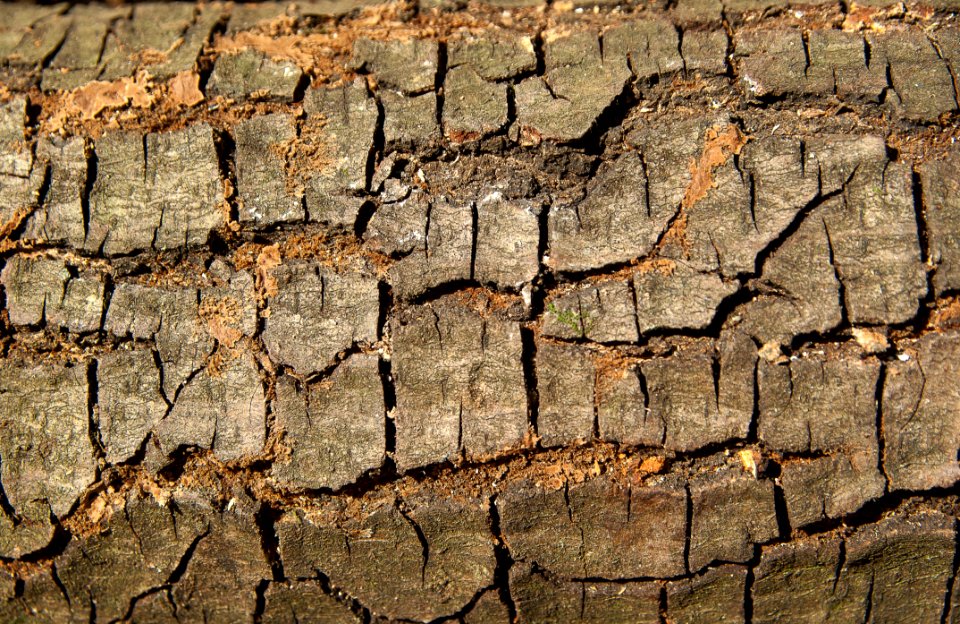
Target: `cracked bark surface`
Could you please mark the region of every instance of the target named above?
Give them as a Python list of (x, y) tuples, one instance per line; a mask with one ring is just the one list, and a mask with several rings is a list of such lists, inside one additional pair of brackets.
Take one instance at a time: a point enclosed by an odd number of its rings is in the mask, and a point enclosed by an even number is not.
[(468, 624), (531, 622), (960, 622), (958, 523), (960, 516), (960, 109), (960, 31), (956, 0), (860, 4), (771, 0), (683, 0), (647, 3), (426, 0), (313, 0), (299, 4), (6, 4), (0, 42), (0, 620), (14, 622), (457, 622)]

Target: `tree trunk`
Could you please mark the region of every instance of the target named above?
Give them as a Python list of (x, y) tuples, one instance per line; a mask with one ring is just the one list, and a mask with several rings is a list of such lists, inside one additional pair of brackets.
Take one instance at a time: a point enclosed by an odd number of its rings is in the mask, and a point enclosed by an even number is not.
[(771, 0), (683, 0), (655, 5), (491, 0), (489, 5), (437, 0), (379, 5), (350, 0), (295, 4), (8, 4), (0, 11), (0, 259), (0, 620), (66, 622), (841, 622), (960, 622), (957, 533), (960, 427), (960, 172), (956, 4), (863, 7), (843, 2), (791, 8)]

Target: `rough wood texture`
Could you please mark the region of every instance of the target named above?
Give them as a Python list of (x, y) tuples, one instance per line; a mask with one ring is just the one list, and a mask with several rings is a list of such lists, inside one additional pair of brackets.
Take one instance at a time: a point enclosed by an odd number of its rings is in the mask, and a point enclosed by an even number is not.
[(0, 622), (370, 622), (555, 623), (959, 622), (960, 406), (960, 32), (957, 0), (923, 0), (921, 4), (706, 0), (656, 2), (465, 0), (310, 0), (294, 3), (7, 4), (0, 12)]

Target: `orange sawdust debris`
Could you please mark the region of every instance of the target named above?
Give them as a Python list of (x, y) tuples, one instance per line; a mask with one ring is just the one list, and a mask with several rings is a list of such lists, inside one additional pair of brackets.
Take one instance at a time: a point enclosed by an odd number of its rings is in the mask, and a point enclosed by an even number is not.
[(520, 30), (531, 35), (537, 31), (544, 18), (542, 8), (520, 9), (504, 12), (492, 7), (475, 7), (465, 12), (423, 11), (413, 18), (409, 14), (409, 5), (405, 2), (393, 2), (361, 9), (358, 15), (338, 21), (334, 28), (305, 33), (298, 30), (296, 21), (286, 15), (260, 22), (250, 30), (228, 35), (217, 35), (208, 51), (214, 54), (235, 54), (248, 50), (253, 50), (272, 60), (293, 62), (314, 78), (314, 85), (351, 81), (355, 75), (348, 62), (356, 40), (362, 38), (379, 40), (443, 39), (456, 32), (471, 32), (480, 33), (491, 27), (504, 27)]
[(635, 367), (639, 363), (639, 358), (616, 350), (597, 351), (592, 355), (595, 368), (595, 401), (599, 403), (607, 392), (616, 381), (624, 379)]
[[(676, 268), (677, 264), (674, 260), (667, 258), (651, 258), (640, 261), (632, 267), (634, 272), (644, 275), (655, 272), (661, 275), (666, 276), (672, 275)], [(672, 230), (667, 232), (667, 235), (671, 234)]]
[(932, 327), (938, 330), (943, 330), (954, 329), (960, 326), (960, 297), (950, 297), (945, 303), (941, 305), (932, 313), (930, 323)]
[[(152, 48), (148, 48), (129, 55), (128, 58), (134, 63), (139, 66), (155, 65), (166, 62), (170, 59), (167, 52), (158, 50)], [(182, 43), (182, 39), (177, 40)]]
[[(262, 262), (274, 263), (273, 254), (276, 253), (276, 263), (289, 259), (302, 260), (313, 260), (324, 266), (339, 272), (347, 270), (366, 272), (373, 271), (379, 276), (384, 276), (393, 262), (389, 256), (372, 250), (365, 246), (361, 240), (352, 234), (331, 232), (322, 228), (307, 226), (307, 231), (280, 233), (269, 246), (259, 243), (248, 242), (241, 245), (234, 251), (232, 261), (235, 268), (240, 269), (255, 268), (260, 279)], [(257, 287), (262, 296), (271, 296), (262, 290)], [(263, 282), (266, 287), (272, 286), (269, 280)], [(261, 257), (264, 252), (268, 255)]]
[(205, 98), (199, 87), (199, 82), (200, 78), (198, 74), (191, 71), (179, 73), (172, 78), (168, 84), (168, 91), (171, 104), (191, 107), (203, 102)]
[[(161, 254), (144, 261), (148, 270), (129, 278), (131, 282), (154, 287), (166, 288), (173, 287), (187, 287), (202, 288), (210, 285), (202, 258), (195, 256), (182, 257), (176, 254)], [(104, 269), (109, 270), (109, 265)]]
[(112, 487), (92, 497), (73, 514), (62, 520), (61, 525), (72, 534), (78, 537), (87, 537), (98, 534), (104, 531), (115, 512), (123, 508), (125, 500), (124, 494), (116, 491)]
[(452, 296), (461, 305), (474, 311), (482, 317), (488, 317), (492, 313), (507, 310), (515, 305), (522, 305), (522, 301), (519, 296), (500, 293), (481, 287), (472, 287), (459, 290)]
[(840, 26), (844, 31), (851, 32), (867, 31), (885, 32), (889, 22), (924, 22), (936, 17), (936, 12), (931, 6), (919, 6), (908, 7), (901, 2), (888, 7), (881, 7), (865, 6), (855, 2), (851, 2), (848, 7)]
[[(672, 243), (679, 245), (686, 253), (688, 252), (689, 244), (686, 238), (686, 230), (688, 222), (687, 214), (681, 213), (670, 225), (659, 242), (657, 249), (659, 251), (666, 246)], [(673, 270), (672, 268), (667, 272), (657, 271), (664, 275), (672, 274)]]
[(638, 468), (639, 472), (650, 474), (658, 474), (663, 470), (666, 464), (666, 459), (662, 456), (651, 456), (642, 460)]
[(231, 261), (235, 269), (242, 270), (255, 268), (258, 254), (263, 245), (252, 242), (245, 242), (235, 249), (231, 257)]
[(331, 147), (322, 131), (328, 121), (320, 115), (314, 115), (298, 122), (298, 133), (295, 138), (271, 145), (270, 150), (283, 161), (286, 181), (285, 189), (288, 194), (299, 195), (303, 192), (303, 187), (315, 174), (328, 166), (332, 161)]
[[(699, 159), (691, 159), (689, 166), (691, 178), (681, 202), (680, 213), (671, 223), (657, 247), (657, 251), (671, 243), (678, 244), (685, 252), (687, 249), (686, 230), (689, 218), (685, 211), (704, 198), (717, 185), (712, 175), (715, 169), (725, 164), (731, 156), (738, 155), (748, 140), (734, 124), (710, 127), (705, 133), (703, 150)], [(673, 266), (655, 266), (658, 272), (665, 268), (668, 274), (673, 271)]]
[(429, 29), (403, 22), (400, 17), (405, 8), (403, 3), (398, 2), (374, 7), (365, 8), (357, 18), (345, 20), (332, 31), (306, 34), (297, 32), (295, 20), (287, 16), (281, 16), (275, 19), (258, 23), (254, 29), (230, 35), (217, 35), (210, 50), (217, 54), (235, 54), (248, 50), (254, 50), (275, 61), (291, 61), (316, 78), (316, 83), (333, 82), (352, 79), (354, 75), (346, 69), (346, 59), (350, 56), (354, 41), (361, 37), (377, 39), (432, 36), (436, 34)]
[(223, 346), (215, 350), (205, 361), (205, 367), (209, 375), (213, 378), (217, 378), (222, 376), (226, 364), (248, 352), (248, 349), (242, 348), (250, 345), (242, 345), (236, 349)]
[[(956, 146), (960, 140), (960, 127), (955, 125), (945, 127), (939, 126), (912, 128), (908, 131), (893, 125), (887, 136), (887, 145), (896, 150), (900, 161), (913, 162), (915, 167), (921, 163), (944, 158), (956, 150)], [(879, 126), (884, 121), (871, 119), (864, 122)]]
[(661, 455), (636, 455), (617, 452), (614, 447), (606, 445), (590, 445), (570, 448), (544, 454), (538, 457), (509, 464), (508, 478), (533, 480), (538, 486), (548, 490), (558, 490), (569, 484), (581, 483), (589, 479), (605, 476), (621, 486), (641, 484), (649, 476), (662, 473), (667, 466), (667, 459)]
[(281, 264), (280, 247), (276, 244), (263, 247), (260, 251), (256, 260), (256, 285), (258, 293), (263, 297), (274, 297), (278, 292), (278, 284), (276, 279), (273, 274), (273, 270)]
[(740, 131), (738, 127), (732, 124), (728, 124), (723, 127), (713, 126), (706, 131), (703, 150), (699, 160), (691, 160), (689, 168), (692, 177), (683, 197), (681, 207), (685, 209), (691, 207), (706, 196), (709, 191), (716, 186), (712, 175), (714, 170), (726, 163), (731, 156), (739, 154), (748, 139)]
[(14, 213), (7, 222), (0, 224), (0, 253), (4, 253), (19, 246), (22, 247), (27, 247), (30, 245), (25, 245), (20, 241), (12, 240), (10, 237), (20, 226), (23, 222), (34, 210), (28, 207), (22, 207), (15, 210)]
[(384, 275), (393, 262), (388, 256), (372, 250), (363, 245), (362, 241), (352, 234), (333, 234), (321, 231), (313, 233), (293, 233), (280, 241), (280, 253), (283, 258), (316, 260), (322, 265), (340, 271), (350, 267), (363, 270), (368, 262), (380, 276)]
[[(623, 267), (608, 273), (587, 276), (578, 284), (574, 284), (566, 288), (559, 287), (553, 290), (553, 299), (565, 293), (576, 289), (582, 284), (601, 284), (605, 282), (628, 280), (635, 274), (646, 275), (653, 272), (666, 276), (672, 275), (677, 265), (675, 261), (669, 258), (659, 257), (652, 255), (652, 257), (633, 258)], [(661, 245), (655, 249), (655, 252), (660, 250), (667, 241), (661, 241)], [(669, 230), (664, 237), (671, 235)]]
[(332, 59), (336, 56), (345, 52), (340, 45), (334, 47), (336, 40), (324, 35), (284, 35), (274, 36), (253, 32), (245, 31), (232, 36), (217, 38), (213, 49), (220, 54), (236, 54), (246, 50), (255, 50), (275, 61), (292, 61), (305, 71), (315, 70), (326, 59)]
[(887, 350), (890, 346), (887, 337), (883, 333), (863, 328), (855, 328), (851, 329), (855, 340), (867, 353), (876, 354)]
[(143, 133), (177, 130), (197, 123), (207, 123), (217, 128), (229, 129), (239, 121), (253, 116), (282, 110), (300, 114), (300, 105), (291, 106), (273, 102), (237, 102), (221, 96), (205, 98), (199, 88), (199, 76), (193, 71), (179, 73), (167, 82), (154, 82), (145, 71), (135, 77), (109, 82), (95, 82), (71, 91), (52, 93), (43, 93), (34, 88), (29, 95), (31, 103), (40, 107), (38, 135), (58, 134), (63, 136), (82, 135), (97, 138), (107, 130), (125, 130)]
[(211, 298), (200, 304), (199, 315), (206, 322), (208, 333), (228, 348), (233, 348), (236, 343), (244, 335), (240, 328), (242, 321), (242, 304), (234, 297), (227, 296), (222, 298)]
[(69, 118), (78, 117), (83, 120), (95, 119), (102, 111), (129, 106), (136, 108), (149, 108), (154, 104), (156, 97), (152, 92), (154, 86), (148, 74), (141, 72), (132, 78), (125, 78), (109, 82), (95, 81), (70, 92), (63, 98), (57, 111), (49, 121), (51, 130), (57, 130), (65, 126)]
[(750, 473), (754, 478), (758, 478), (758, 472), (761, 461), (761, 457), (760, 452), (754, 449), (741, 449), (737, 454), (739, 460), (744, 471)]

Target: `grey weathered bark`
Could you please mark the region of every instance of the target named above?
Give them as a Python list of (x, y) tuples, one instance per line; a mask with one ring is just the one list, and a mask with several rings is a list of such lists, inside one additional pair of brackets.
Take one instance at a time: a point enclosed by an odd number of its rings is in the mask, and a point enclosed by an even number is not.
[(67, 622), (960, 622), (957, 523), (960, 506), (960, 171), (957, 1), (790, 4), (779, 0), (682, 0), (660, 3), (414, 0), (383, 5), (363, 0), (318, 0), (295, 4), (5, 5), (0, 30), (0, 620)]

